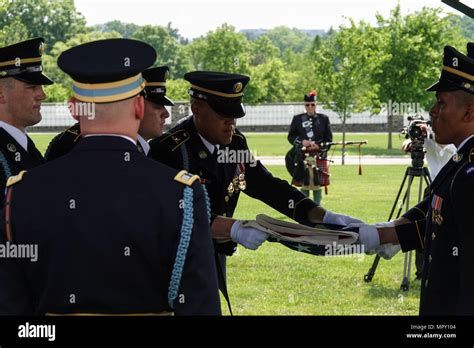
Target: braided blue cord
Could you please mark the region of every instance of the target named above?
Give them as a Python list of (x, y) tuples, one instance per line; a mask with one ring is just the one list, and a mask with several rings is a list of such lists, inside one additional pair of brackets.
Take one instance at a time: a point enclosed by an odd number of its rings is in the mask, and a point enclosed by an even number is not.
[(181, 145), (181, 149), (183, 160), (183, 169), (189, 171), (189, 158), (187, 150), (185, 145), (183, 145), (182, 147)]
[(171, 279), (168, 291), (168, 302), (170, 307), (174, 309), (174, 302), (177, 297), (187, 252), (191, 237), (194, 220), (193, 217), (193, 190), (189, 187), (184, 188), (183, 222), (181, 227), (180, 240), (172, 272)]
[[(189, 171), (189, 158), (187, 150), (185, 145), (181, 145), (181, 149), (183, 161), (183, 169)], [(208, 218), (209, 224), (211, 221), (211, 208), (209, 196), (207, 189), (205, 185), (201, 185), (204, 191), (206, 205)]]
[(207, 189), (205, 185), (202, 185), (202, 186), (204, 193), (205, 198), (206, 208), (208, 219), (209, 225), (211, 222), (211, 208), (209, 196)]
[(0, 151), (0, 163), (2, 167), (5, 174), (5, 178), (6, 180), (12, 175), (8, 162), (5, 157), (2, 151)]

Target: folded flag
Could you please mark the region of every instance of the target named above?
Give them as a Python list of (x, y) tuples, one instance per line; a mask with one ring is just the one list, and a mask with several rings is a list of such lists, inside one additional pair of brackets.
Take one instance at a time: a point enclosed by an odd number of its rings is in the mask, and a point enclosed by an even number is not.
[(263, 214), (256, 215), (256, 220), (247, 221), (243, 222), (243, 226), (253, 227), (271, 235), (268, 239), (269, 242), (278, 242), (293, 250), (321, 256), (336, 255), (335, 249), (344, 249), (344, 247), (354, 245), (357, 241), (359, 236), (357, 227), (349, 228), (345, 226), (321, 223), (317, 223), (305, 225), (301, 224), (278, 220)]

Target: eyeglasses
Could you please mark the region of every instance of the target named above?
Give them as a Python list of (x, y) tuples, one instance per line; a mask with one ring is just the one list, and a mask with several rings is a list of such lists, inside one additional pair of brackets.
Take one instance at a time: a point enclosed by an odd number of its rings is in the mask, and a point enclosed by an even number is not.
[(313, 107), (317, 104), (313, 103), (309, 103), (304, 105), (308, 107), (309, 106), (313, 106)]

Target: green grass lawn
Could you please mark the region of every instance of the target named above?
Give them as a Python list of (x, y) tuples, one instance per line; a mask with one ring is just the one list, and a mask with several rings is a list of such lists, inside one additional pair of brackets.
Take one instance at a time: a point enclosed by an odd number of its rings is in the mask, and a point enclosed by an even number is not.
[[(393, 149), (387, 151), (387, 146), (388, 138), (387, 134), (361, 133), (346, 133), (346, 141), (360, 141), (367, 140), (368, 144), (362, 146), (362, 155), (391, 156), (396, 156), (405, 155), (401, 149), (401, 145), (404, 139), (395, 134), (392, 137)], [(287, 134), (281, 133), (245, 133), (246, 137), (251, 150), (255, 151), (257, 156), (282, 156), (290, 149), (290, 145), (287, 140)], [(358, 146), (347, 146), (346, 150), (348, 155), (358, 155)], [(330, 157), (334, 149), (334, 155), (341, 156), (342, 146), (337, 146), (333, 146), (329, 152)], [(342, 133), (334, 133), (334, 141), (342, 141)]]
[[(293, 251), (279, 244), (267, 242), (256, 251), (250, 251), (240, 247), (235, 255), (228, 259), (228, 286), (235, 315), (417, 315), (418, 309), (420, 283), (412, 280), (412, 287), (407, 293), (399, 290), (403, 268), (403, 255), (399, 254), (390, 261), (382, 260), (372, 283), (364, 283), (363, 278), (373, 261), (373, 257), (364, 255), (357, 257), (319, 257)], [(386, 220), (404, 174), (405, 166), (364, 166), (363, 176), (357, 175), (358, 170), (357, 166), (331, 166), (332, 175), (329, 195), (323, 197), (323, 206), (333, 211), (355, 216), (370, 223)], [(282, 155), (287, 148), (285, 135), (253, 135), (249, 136), (250, 146), (259, 150), (257, 155)], [(256, 214), (263, 213), (278, 218), (286, 218), (263, 203), (250, 198), (242, 194), (235, 216), (241, 219), (253, 219)], [(32, 137), (39, 149), (44, 152), (53, 134), (33, 134)], [(368, 135), (356, 134), (348, 139), (368, 139), (370, 143), (384, 143), (384, 135)], [(270, 171), (276, 176), (289, 180), (289, 176), (283, 166), (269, 166)], [(229, 313), (223, 300), (222, 305), (223, 313)], [(278, 138), (284, 146), (277, 147)]]
[(51, 139), (55, 136), (55, 134), (49, 133), (31, 133), (33, 134), (29, 134), (39, 151), (43, 153), (45, 152)]
[[(368, 144), (362, 146), (362, 155), (393, 156), (405, 155), (401, 149), (401, 145), (404, 139), (400, 139), (397, 134), (392, 135), (393, 145), (393, 149), (387, 151), (387, 135), (380, 133), (347, 133), (346, 137), (346, 141), (356, 141), (367, 140)], [(283, 133), (246, 133), (246, 135), (250, 149), (254, 151), (257, 156), (284, 156), (291, 146), (286, 139), (287, 135)], [(50, 133), (33, 133), (31, 136), (40, 151), (45, 151), (50, 140), (55, 135)], [(358, 146), (347, 146), (347, 155), (358, 155)], [(334, 146), (329, 153), (331, 157), (334, 148), (334, 156), (341, 156), (342, 146)], [(334, 141), (342, 141), (342, 133), (334, 133)]]
[[(411, 289), (406, 293), (399, 290), (403, 269), (403, 254), (399, 254), (389, 261), (382, 260), (372, 283), (365, 283), (363, 278), (373, 261), (373, 257), (364, 255), (357, 257), (318, 257), (296, 252), (276, 243), (266, 243), (256, 251), (249, 251), (240, 246), (236, 255), (228, 258), (228, 285), (234, 313), (240, 315), (417, 315), (419, 299), (420, 283), (413, 280)], [(357, 166), (335, 166), (331, 168), (332, 180), (328, 196), (324, 196), (322, 204), (328, 209), (358, 217), (368, 222), (386, 221), (391, 207), (404, 174), (405, 166), (365, 166), (363, 176), (357, 176)], [(281, 214), (262, 203), (242, 194), (235, 217), (239, 218), (252, 219), (259, 213), (264, 213), (277, 218), (284, 218)], [(283, 166), (270, 166), (270, 170), (274, 175), (289, 179)], [(222, 302), (223, 312), (228, 313), (225, 303)]]

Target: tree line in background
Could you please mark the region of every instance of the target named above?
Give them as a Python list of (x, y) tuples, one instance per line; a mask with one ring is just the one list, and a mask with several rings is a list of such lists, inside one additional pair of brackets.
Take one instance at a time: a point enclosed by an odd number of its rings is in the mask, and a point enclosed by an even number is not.
[(165, 27), (154, 25), (139, 25), (114, 21), (91, 27), (86, 26), (85, 18), (77, 11), (73, 0), (18, 0), (14, 1), (0, 0), (0, 45), (7, 45), (29, 38), (43, 36), (47, 44), (44, 58), (45, 72), (57, 83), (47, 87), (48, 101), (64, 102), (70, 96), (70, 84), (67, 77), (57, 68), (56, 61), (60, 53), (68, 48), (85, 42), (107, 38), (131, 38), (146, 41), (158, 51), (157, 65), (168, 65), (171, 70), (171, 79), (168, 84), (168, 93), (173, 100), (187, 100), (187, 84), (181, 77), (189, 70), (214, 70), (240, 73), (252, 76), (246, 92), (244, 101), (249, 104), (283, 102), (301, 102), (304, 94), (313, 89), (317, 89), (319, 101), (327, 104), (340, 115), (343, 121), (353, 113), (362, 110), (371, 110), (375, 115), (381, 111), (384, 102), (419, 103), (425, 110), (432, 101), (432, 96), (424, 92), (424, 88), (438, 78), (443, 46), (449, 44), (464, 50), (466, 42), (474, 37), (474, 24), (471, 18), (454, 15), (441, 15), (441, 9), (425, 8), (418, 12), (402, 15), (400, 6), (395, 7), (388, 18), (378, 15), (376, 25), (348, 20), (346, 24), (325, 32), (315, 31), (311, 32), (282, 26), (267, 30), (246, 30), (239, 33), (232, 25), (224, 24), (203, 36), (192, 40), (184, 39), (170, 23)]

